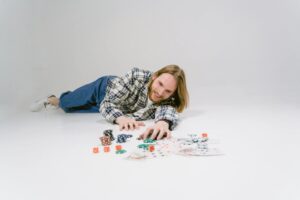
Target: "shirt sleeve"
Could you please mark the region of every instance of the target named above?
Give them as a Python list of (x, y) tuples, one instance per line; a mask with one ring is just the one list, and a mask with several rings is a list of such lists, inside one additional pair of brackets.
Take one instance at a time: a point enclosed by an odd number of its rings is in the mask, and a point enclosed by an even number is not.
[(112, 123), (114, 123), (116, 119), (117, 118), (124, 115), (124, 114), (121, 109), (122, 102), (124, 104), (129, 97), (130, 99), (130, 95), (134, 89), (136, 89), (135, 85), (137, 81), (142, 80), (146, 73), (146, 71), (138, 69), (139, 68), (133, 68), (123, 76), (121, 77), (117, 77), (112, 80), (109, 82), (106, 90), (106, 94), (102, 102), (101, 102), (99, 111), (105, 119)]
[(170, 130), (172, 130), (177, 126), (178, 122), (178, 114), (176, 110), (173, 106), (167, 105), (162, 105), (158, 107), (155, 114), (155, 122), (157, 122), (161, 120), (166, 120), (170, 122), (171, 122)]

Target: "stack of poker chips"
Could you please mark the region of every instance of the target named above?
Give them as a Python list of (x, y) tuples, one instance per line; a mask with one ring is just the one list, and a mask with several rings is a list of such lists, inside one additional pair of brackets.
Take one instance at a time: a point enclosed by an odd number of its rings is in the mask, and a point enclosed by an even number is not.
[(121, 134), (119, 135), (118, 135), (117, 139), (117, 143), (125, 143), (127, 140), (127, 138), (131, 138), (133, 136), (129, 134)]
[(202, 133), (200, 137), (200, 142), (197, 143), (198, 147), (198, 149), (203, 150), (207, 150), (208, 148), (208, 143), (207, 145), (208, 138), (208, 134), (206, 133)]
[(111, 140), (109, 136), (103, 136), (99, 138), (103, 146), (106, 146), (111, 145)]
[(208, 134), (206, 133), (202, 133), (200, 137), (201, 137), (201, 142), (205, 142), (208, 141)]
[(110, 129), (106, 129), (108, 130), (104, 130), (103, 134), (106, 136), (110, 137), (111, 142), (112, 141), (115, 140), (115, 139), (112, 132), (114, 132)]

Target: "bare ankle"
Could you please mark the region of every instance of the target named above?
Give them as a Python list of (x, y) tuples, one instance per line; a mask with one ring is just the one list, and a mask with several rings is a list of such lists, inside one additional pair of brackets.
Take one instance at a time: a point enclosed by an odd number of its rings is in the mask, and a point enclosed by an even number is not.
[(59, 99), (57, 97), (53, 96), (51, 97), (49, 97), (48, 100), (50, 104), (54, 106), (58, 106), (59, 104)]

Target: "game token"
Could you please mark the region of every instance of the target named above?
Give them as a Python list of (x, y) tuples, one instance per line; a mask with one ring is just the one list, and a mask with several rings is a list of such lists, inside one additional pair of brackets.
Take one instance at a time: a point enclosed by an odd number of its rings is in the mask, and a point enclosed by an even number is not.
[(145, 143), (153, 143), (157, 140), (155, 140), (148, 138), (143, 141)]
[(116, 150), (117, 151), (122, 149), (122, 146), (121, 145), (117, 145), (115, 146)]
[(96, 153), (94, 154), (99, 153), (99, 148), (97, 147), (93, 147), (93, 153)]
[(117, 136), (117, 143), (124, 143), (128, 140), (127, 139), (132, 137), (132, 135), (128, 134), (121, 134)]
[(110, 147), (108, 146), (104, 146), (104, 152), (106, 152), (106, 153), (110, 151)]
[(122, 149), (117, 151), (116, 150), (116, 154), (121, 154), (126, 153), (126, 150)]
[(103, 136), (99, 138), (101, 139), (100, 140), (103, 146), (111, 145), (111, 141), (109, 136)]
[(106, 129), (108, 130), (104, 130), (103, 134), (106, 136), (110, 137), (111, 142), (112, 141), (116, 140), (115, 139), (112, 132), (114, 132), (110, 129)]
[(150, 152), (153, 152), (155, 149), (154, 145), (149, 145), (148, 149), (149, 149)]
[(138, 148), (145, 149), (143, 150), (148, 150), (149, 145), (147, 144), (142, 144), (138, 145)]
[(208, 137), (208, 134), (206, 133), (202, 133), (202, 137)]

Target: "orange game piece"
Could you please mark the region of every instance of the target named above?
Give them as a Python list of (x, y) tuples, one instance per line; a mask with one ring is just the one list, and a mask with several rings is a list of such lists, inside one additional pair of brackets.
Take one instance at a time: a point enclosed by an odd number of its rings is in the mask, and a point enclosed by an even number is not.
[(99, 153), (99, 148), (97, 147), (93, 147), (93, 153), (96, 153), (94, 154)]
[(110, 147), (108, 146), (104, 146), (104, 152), (109, 152), (110, 151)]
[(150, 152), (153, 152), (155, 149), (154, 145), (149, 145), (148, 149), (149, 149)]
[(206, 137), (204, 138), (208, 137), (208, 134), (207, 133), (202, 133), (202, 137)]
[(116, 151), (122, 150), (122, 146), (120, 145), (116, 145), (115, 147)]

